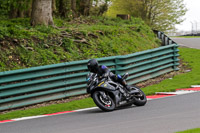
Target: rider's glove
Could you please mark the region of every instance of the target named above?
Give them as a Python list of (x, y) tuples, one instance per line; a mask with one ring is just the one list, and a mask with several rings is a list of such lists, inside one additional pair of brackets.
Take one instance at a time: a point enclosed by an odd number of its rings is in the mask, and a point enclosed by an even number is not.
[(104, 76), (102, 77), (107, 78), (109, 75), (109, 73), (106, 73), (102, 75)]
[(102, 78), (107, 78), (108, 77), (108, 73), (106, 73), (101, 76), (99, 77)]

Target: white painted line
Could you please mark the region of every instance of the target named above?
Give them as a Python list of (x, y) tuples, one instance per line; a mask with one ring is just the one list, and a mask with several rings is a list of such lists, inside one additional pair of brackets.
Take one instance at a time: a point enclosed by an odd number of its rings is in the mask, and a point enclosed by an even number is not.
[(159, 95), (176, 95), (176, 92), (157, 92), (154, 94)]
[[(194, 91), (188, 90), (190, 91), (184, 90), (179, 90), (175, 92), (156, 92), (156, 94), (165, 94), (163, 95), (167, 94), (165, 95), (169, 94), (168, 95), (172, 94), (173, 96), (178, 95), (186, 94), (191, 93), (197, 92), (198, 91)], [(19, 118), (8, 120), (4, 120), (6, 121), (2, 123), (4, 123), (13, 122), (23, 120), (33, 119), (38, 118), (52, 116), (50, 115), (37, 115), (39, 116), (35, 116), (25, 117)], [(73, 111), (75, 112), (82, 111), (92, 110), (94, 109), (98, 109), (98, 107), (93, 107), (89, 108), (82, 109), (76, 110)], [(162, 99), (160, 98), (154, 98), (156, 99), (147, 98), (148, 102), (150, 100)], [(167, 97), (163, 97), (161, 98), (165, 98)], [(73, 112), (69, 112), (69, 113), (73, 113)], [(67, 113), (63, 113), (66, 114), (67, 114)]]
[(25, 117), (14, 119), (11, 120), (17, 121), (24, 120), (33, 119), (37, 118), (46, 117), (46, 115), (41, 115), (37, 116)]
[(151, 98), (147, 98), (148, 102), (150, 100), (154, 100)]
[(156, 94), (161, 95), (179, 95), (191, 93), (196, 92), (194, 91), (184, 91), (186, 90), (182, 91), (184, 90), (178, 90), (180, 91), (172, 92), (156, 92)]
[(191, 85), (192, 88), (200, 87), (200, 85)]
[(81, 111), (85, 111), (95, 109), (99, 108), (97, 107), (93, 107), (89, 108), (81, 109), (77, 110), (73, 110), (76, 112)]
[(180, 95), (192, 93), (197, 92), (195, 91), (190, 91), (192, 90), (187, 91), (189, 90), (185, 91), (178, 90), (177, 92), (176, 90), (177, 95)]

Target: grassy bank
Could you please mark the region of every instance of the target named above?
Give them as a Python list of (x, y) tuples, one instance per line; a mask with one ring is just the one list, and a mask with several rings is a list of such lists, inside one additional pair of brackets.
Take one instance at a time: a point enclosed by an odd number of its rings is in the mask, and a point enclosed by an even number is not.
[[(167, 79), (162, 81), (161, 83), (153, 85), (148, 87), (142, 88), (146, 95), (155, 94), (153, 93), (158, 92), (165, 91), (163, 92), (170, 91), (175, 91), (175, 89), (182, 88), (187, 88), (191, 86), (189, 85), (200, 85), (200, 73), (199, 69), (200, 63), (200, 58), (197, 56), (200, 55), (200, 50), (194, 49), (184, 48), (180, 48), (180, 58), (185, 62), (184, 64), (189, 66), (192, 70), (191, 72), (186, 73), (178, 75), (173, 77), (173, 79)], [(87, 98), (81, 100), (69, 102), (69, 103), (50, 105), (50, 106), (32, 109), (30, 109), (19, 111), (15, 111), (0, 115), (0, 120), (4, 120), (9, 119), (16, 118), (20, 117), (37, 115), (53, 113), (55, 112), (68, 111), (78, 109), (91, 107), (95, 106), (95, 105), (91, 98)]]
[(141, 19), (135, 18), (131, 20), (127, 20), (115, 19), (100, 17), (90, 17), (86, 18), (78, 18), (72, 21), (68, 21), (59, 19), (54, 19), (55, 27), (51, 27), (39, 26), (34, 27), (30, 26), (30, 19), (22, 19), (0, 20), (0, 71), (4, 71), (25, 68), (38, 66), (58, 63), (92, 58), (96, 58), (117, 55), (123, 55), (154, 48), (159, 46), (159, 41), (156, 37), (152, 31)]

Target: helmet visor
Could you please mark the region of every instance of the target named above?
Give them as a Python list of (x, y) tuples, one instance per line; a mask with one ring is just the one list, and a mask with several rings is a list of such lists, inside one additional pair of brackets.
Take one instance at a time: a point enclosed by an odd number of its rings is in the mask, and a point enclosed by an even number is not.
[(88, 69), (90, 72), (97, 73), (98, 70), (98, 66), (92, 66), (88, 65)]

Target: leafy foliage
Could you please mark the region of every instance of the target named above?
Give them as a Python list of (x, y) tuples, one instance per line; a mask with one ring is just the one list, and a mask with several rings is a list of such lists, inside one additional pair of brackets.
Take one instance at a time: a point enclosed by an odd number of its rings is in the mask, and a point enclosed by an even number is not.
[[(138, 17), (143, 19), (146, 23), (154, 29), (162, 31), (167, 31), (175, 28), (174, 25), (181, 23), (184, 19), (181, 17), (185, 15), (187, 10), (184, 5), (182, 0), (126, 0), (52, 0), (52, 4), (53, 14), (55, 17), (59, 17), (67, 19), (73, 19), (82, 16), (101, 16), (106, 13), (109, 16), (116, 16), (116, 14), (129, 14), (134, 17)], [(17, 18), (30, 17), (32, 9), (32, 4), (34, 0), (0, 0), (0, 15), (4, 18)]]
[(110, 16), (113, 16), (117, 14), (129, 14), (134, 17), (139, 17), (143, 19), (146, 23), (154, 29), (162, 31), (167, 31), (173, 29), (175, 24), (178, 24), (182, 22), (183, 20), (182, 16), (184, 16), (187, 10), (185, 7), (184, 3), (183, 5), (183, 0), (142, 0), (144, 1), (138, 0), (133, 0), (135, 1), (127, 0), (113, 0), (113, 4), (112, 5), (109, 9), (108, 13), (106, 13)]
[(7, 17), (14, 18), (19, 17), (30, 16), (30, 12), (31, 4), (32, 0), (0, 0), (0, 15), (5, 18), (9, 18)]

